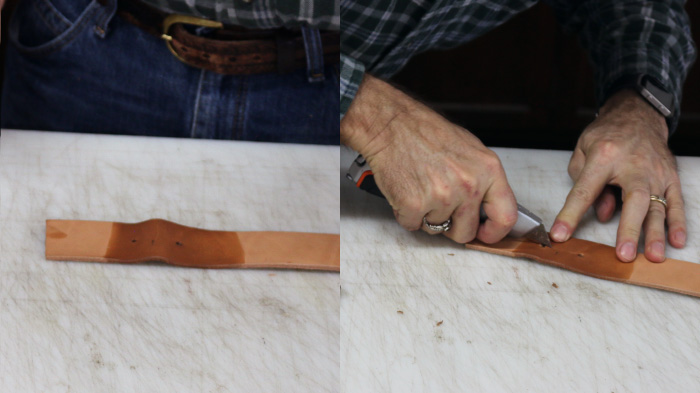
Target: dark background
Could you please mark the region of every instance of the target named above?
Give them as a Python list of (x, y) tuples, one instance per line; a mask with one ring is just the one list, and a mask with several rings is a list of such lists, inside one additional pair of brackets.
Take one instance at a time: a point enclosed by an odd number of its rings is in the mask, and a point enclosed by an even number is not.
[[(545, 4), (539, 4), (491, 32), (454, 50), (427, 52), (416, 57), (392, 80), (455, 122), (475, 133), (489, 146), (520, 147), (572, 150), (581, 131), (593, 118), (596, 111), (593, 74), (586, 55), (575, 36), (564, 34), (556, 22), (553, 11)], [(668, 142), (675, 154), (700, 156), (700, 64), (692, 68), (685, 84), (681, 118), (676, 132)], [(698, 1), (689, 1), (686, 7), (691, 20), (695, 42), (700, 44), (700, 5)], [(13, 0), (8, 0), (3, 13), (3, 37), (7, 37), (5, 31)], [(7, 42), (4, 38), (1, 47), (3, 51)]]
[[(487, 146), (522, 147), (573, 150), (580, 132), (593, 120), (596, 110), (593, 73), (586, 54), (579, 45), (577, 36), (564, 34), (557, 23), (551, 8), (540, 3), (489, 33), (467, 44), (452, 50), (427, 52), (416, 57), (392, 80), (429, 104), (452, 121), (474, 132)], [(669, 141), (672, 151), (678, 155), (700, 156), (700, 63), (699, 59), (691, 69), (684, 86), (681, 116), (677, 130)], [(700, 44), (700, 1), (688, 1), (686, 7), (691, 20), (694, 41)]]

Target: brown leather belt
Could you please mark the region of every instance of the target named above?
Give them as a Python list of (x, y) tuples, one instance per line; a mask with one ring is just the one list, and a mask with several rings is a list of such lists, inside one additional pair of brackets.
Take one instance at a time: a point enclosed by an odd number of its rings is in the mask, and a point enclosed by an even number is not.
[[(214, 21), (176, 14), (167, 14), (137, 0), (119, 0), (117, 12), (123, 19), (141, 28), (150, 34), (163, 39), (170, 50), (178, 59), (191, 66), (222, 74), (237, 75), (245, 75), (276, 72), (282, 74), (306, 68), (306, 55), (303, 37), (300, 32), (283, 29), (265, 30), (251, 30)], [(324, 55), (324, 65), (339, 64), (340, 50), (340, 36), (338, 32), (321, 32), (321, 39)], [(191, 33), (185, 25), (213, 28), (212, 32), (204, 36)]]
[(639, 254), (634, 262), (628, 263), (621, 262), (616, 258), (615, 248), (602, 244), (574, 238), (562, 243), (553, 243), (551, 248), (528, 241), (507, 238), (499, 243), (488, 245), (478, 241), (466, 244), (467, 248), (506, 256), (527, 258), (542, 263), (562, 268), (593, 277), (680, 293), (692, 296), (700, 297), (700, 264), (682, 261), (668, 258), (662, 263), (653, 263), (646, 259), (643, 254)]
[(68, 261), (134, 263), (157, 261), (179, 266), (202, 268), (263, 268), (317, 270), (338, 272), (340, 268), (340, 235), (328, 234), (289, 232), (241, 232), (211, 231), (184, 226), (164, 220), (154, 219), (133, 224), (94, 221), (46, 220), (46, 256), (47, 260)]

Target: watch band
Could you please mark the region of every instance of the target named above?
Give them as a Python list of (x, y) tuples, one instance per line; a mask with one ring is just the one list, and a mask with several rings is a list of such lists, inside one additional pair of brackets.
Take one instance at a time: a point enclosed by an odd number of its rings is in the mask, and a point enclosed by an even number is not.
[(700, 297), (700, 264), (667, 258), (663, 263), (653, 263), (646, 259), (643, 254), (639, 254), (634, 262), (626, 263), (621, 262), (616, 258), (615, 248), (602, 244), (574, 238), (562, 243), (553, 243), (551, 248), (525, 240), (507, 238), (497, 244), (488, 245), (477, 241), (466, 244), (466, 248), (502, 255), (514, 257), (521, 257), (597, 278), (609, 280), (681, 293), (692, 296)]
[(50, 260), (68, 261), (134, 263), (157, 261), (179, 266), (202, 268), (263, 268), (317, 270), (340, 272), (340, 237), (336, 234), (328, 234), (289, 232), (234, 232), (205, 230), (180, 225), (160, 218), (132, 224), (98, 221), (46, 220), (46, 258)]

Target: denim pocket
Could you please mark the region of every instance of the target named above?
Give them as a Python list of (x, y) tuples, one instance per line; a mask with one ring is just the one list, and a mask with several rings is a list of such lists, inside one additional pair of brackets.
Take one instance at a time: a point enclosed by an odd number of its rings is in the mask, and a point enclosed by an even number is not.
[(73, 41), (88, 27), (94, 24), (103, 7), (94, 0), (24, 0), (19, 2), (9, 26), (9, 41), (21, 52), (34, 55), (45, 55), (59, 50)]

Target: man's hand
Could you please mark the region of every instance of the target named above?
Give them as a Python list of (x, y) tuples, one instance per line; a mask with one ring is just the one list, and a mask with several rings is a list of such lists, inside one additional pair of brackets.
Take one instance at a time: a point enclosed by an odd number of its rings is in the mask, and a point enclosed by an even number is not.
[[(638, 242), (643, 228), (645, 235), (645, 255), (650, 261), (661, 262), (665, 259), (665, 233), (664, 222), (668, 223), (670, 244), (678, 248), (685, 246), (686, 236), (685, 215), (680, 182), (674, 157), (667, 145), (668, 131), (665, 119), (633, 90), (624, 90), (611, 97), (601, 109), (599, 116), (581, 135), (567, 170), (575, 183), (552, 228), (551, 239), (560, 242), (568, 240), (588, 208), (594, 205), (598, 219), (603, 222), (608, 221), (615, 211), (616, 200), (611, 185), (622, 189), (622, 213), (617, 235), (616, 254), (621, 261), (630, 262), (636, 258)], [(668, 209), (661, 203), (650, 200), (651, 194), (667, 198)]]
[[(488, 149), (471, 133), (449, 122), (430, 109), (379, 79), (366, 75), (353, 103), (341, 123), (341, 141), (362, 154), (372, 168), (376, 182), (393, 208), (397, 220), (406, 230), (416, 230), (422, 227), (426, 232), (433, 233), (422, 225), (423, 216), (430, 224), (440, 224), (452, 217), (452, 228), (444, 235), (460, 243), (471, 242), (475, 237), (486, 243), (494, 243), (505, 237), (517, 220), (517, 205), (498, 156)], [(479, 224), (479, 211), (482, 204), (488, 218), (483, 224)]]

